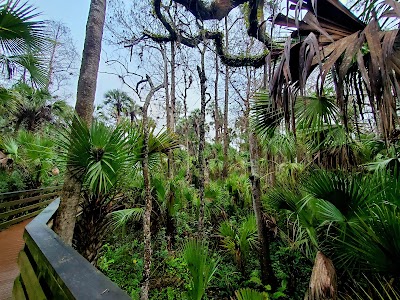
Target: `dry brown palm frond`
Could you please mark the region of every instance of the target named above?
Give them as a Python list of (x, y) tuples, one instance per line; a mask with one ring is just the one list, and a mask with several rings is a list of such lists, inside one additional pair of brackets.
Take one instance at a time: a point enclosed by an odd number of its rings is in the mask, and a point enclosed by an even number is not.
[[(335, 86), (337, 101), (345, 128), (348, 128), (348, 102), (353, 101), (353, 106), (358, 105), (360, 115), (364, 115), (366, 107), (371, 109), (378, 132), (386, 141), (390, 141), (399, 123), (396, 108), (396, 102), (400, 94), (400, 35), (399, 30), (383, 30), (380, 26), (379, 20), (371, 17), (368, 24), (364, 24), (345, 7), (336, 0), (319, 0), (317, 8), (311, 5), (310, 1), (304, 2), (298, 9), (307, 9), (308, 11), (302, 20), (291, 19), (279, 14), (274, 20), (276, 25), (298, 28), (292, 34), (292, 39), (286, 42), (285, 49), (271, 54), (271, 60), (277, 66), (272, 73), (272, 79), (270, 83), (270, 93), (275, 109), (282, 109), (286, 120), (289, 120), (290, 108), (295, 101), (299, 90), (304, 94), (307, 82), (311, 80), (313, 71), (319, 67), (319, 75), (315, 83), (318, 96), (323, 96), (326, 78), (332, 78)], [(386, 0), (387, 4), (392, 7), (392, 17), (400, 20), (400, 4), (392, 0)]]
[(306, 293), (305, 300), (333, 300), (337, 299), (337, 278), (335, 269), (333, 264), (331, 260), (324, 255), (321, 251), (318, 251), (315, 260), (309, 285), (308, 292)]
[(13, 161), (13, 159), (11, 158), (6, 154), (1, 151), (0, 152), (0, 168), (6, 169), (10, 167), (12, 165)]

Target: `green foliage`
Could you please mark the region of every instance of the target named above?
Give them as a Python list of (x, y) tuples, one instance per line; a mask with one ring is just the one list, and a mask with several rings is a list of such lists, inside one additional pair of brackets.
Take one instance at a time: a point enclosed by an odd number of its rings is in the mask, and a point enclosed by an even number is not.
[(129, 140), (120, 126), (113, 130), (102, 123), (94, 122), (90, 129), (76, 116), (71, 125), (70, 131), (62, 131), (61, 134), (63, 138), (58, 141), (58, 145), (61, 149), (67, 166), (75, 176), (82, 178), (83, 181), (93, 193), (98, 194), (106, 193), (116, 182), (119, 179), (118, 174), (123, 171), (128, 167), (129, 149), (128, 145)]
[(378, 276), (374, 282), (366, 277), (366, 286), (364, 286), (358, 282), (354, 283), (355, 287), (352, 289), (354, 293), (354, 299), (363, 300), (373, 300), (378, 299), (383, 300), (387, 299), (396, 300), (400, 300), (400, 294), (398, 290), (394, 286), (393, 282), (389, 282), (383, 278)]
[(249, 256), (251, 250), (255, 249), (257, 242), (257, 230), (256, 221), (254, 215), (251, 215), (246, 218), (244, 218), (238, 226), (234, 226), (230, 220), (222, 222), (219, 228), (219, 233), (222, 238), (221, 244), (227, 252), (231, 255), (241, 271), (243, 272), (245, 267), (246, 260)]
[(0, 33), (1, 65), (6, 68), (9, 77), (14, 76), (15, 66), (19, 66), (24, 68), (30, 72), (33, 83), (44, 87), (48, 80), (45, 68), (43, 63), (39, 63), (40, 59), (39, 52), (47, 46), (47, 39), (45, 34), (44, 23), (37, 20), (38, 14), (35, 8), (26, 2), (22, 3), (18, 0), (12, 1), (3, 1), (0, 4), (0, 25), (1, 23)]
[(10, 172), (7, 172), (0, 169), (0, 193), (10, 192), (14, 191), (18, 191), (26, 189), (26, 181), (25, 174), (24, 174), (19, 170), (14, 170)]
[(105, 244), (102, 250), (102, 254), (97, 264), (98, 268), (108, 277), (122, 288), (127, 291), (130, 296), (134, 299), (139, 299), (140, 285), (142, 278), (143, 260), (141, 243), (136, 240), (131, 241), (125, 240), (130, 242), (114, 245)]
[(217, 269), (218, 262), (210, 257), (210, 254), (207, 246), (204, 242), (192, 239), (187, 242), (186, 243), (183, 248), (183, 257), (188, 267), (191, 278), (190, 287), (189, 291), (187, 293), (188, 298), (194, 300), (201, 300), (206, 291), (207, 288)]
[(235, 292), (236, 299), (239, 300), (267, 300), (269, 299), (266, 293), (263, 293), (247, 288), (243, 289), (241, 289)]
[(291, 299), (302, 299), (307, 289), (312, 269), (312, 262), (298, 249), (286, 246), (284, 242), (274, 242), (271, 248), (271, 253), (272, 265), (277, 278), (281, 283), (281, 285), (276, 292), (277, 293), (275, 297), (281, 296), (283, 298), (289, 295)]
[(110, 218), (110, 222), (108, 223), (109, 229), (110, 230), (117, 230), (121, 228), (122, 228), (122, 232), (125, 233), (126, 231), (126, 224), (131, 221), (139, 221), (143, 218), (144, 210), (145, 209), (141, 208), (135, 207), (137, 208), (131, 208), (119, 210), (111, 212), (108, 216)]

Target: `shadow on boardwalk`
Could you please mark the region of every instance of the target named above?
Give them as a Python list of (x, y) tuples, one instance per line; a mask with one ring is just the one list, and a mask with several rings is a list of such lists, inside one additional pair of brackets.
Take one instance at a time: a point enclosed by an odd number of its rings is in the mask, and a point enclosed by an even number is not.
[(18, 255), (24, 244), (23, 238), (23, 234), (25, 226), (31, 221), (27, 220), (20, 223), (12, 226), (6, 230), (0, 232), (0, 300), (11, 299), (13, 283), (19, 272), (17, 261)]

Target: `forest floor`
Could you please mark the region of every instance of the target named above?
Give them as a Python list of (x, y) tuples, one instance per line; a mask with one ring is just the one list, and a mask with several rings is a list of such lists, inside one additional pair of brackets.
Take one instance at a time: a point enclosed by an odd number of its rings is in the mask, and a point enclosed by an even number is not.
[(9, 228), (5, 230), (0, 232), (0, 296), (0, 300), (5, 300), (12, 299), (12, 293), (13, 283), (19, 272), (17, 261), (19, 252), (23, 248), (24, 242), (23, 238), (23, 234), (25, 227), (31, 220), (25, 220), (24, 222), (14, 225)]

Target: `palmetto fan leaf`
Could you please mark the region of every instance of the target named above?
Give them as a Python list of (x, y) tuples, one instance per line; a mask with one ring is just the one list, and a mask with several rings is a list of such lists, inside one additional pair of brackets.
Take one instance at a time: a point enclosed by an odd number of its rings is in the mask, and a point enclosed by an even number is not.
[[(149, 134), (149, 139), (148, 143), (149, 151), (149, 165), (150, 169), (158, 165), (160, 161), (160, 155), (174, 149), (179, 148), (180, 144), (176, 136), (168, 131), (162, 131), (155, 135), (154, 128)], [(142, 162), (144, 157), (143, 146), (143, 136), (141, 127), (132, 127), (129, 131), (130, 140), (129, 143), (133, 146), (131, 154), (133, 162), (136, 163)]]
[(93, 193), (105, 193), (116, 183), (121, 173), (128, 165), (130, 161), (128, 139), (124, 131), (119, 127), (113, 130), (101, 123), (94, 121), (90, 129), (77, 117), (75, 117), (69, 131), (63, 131), (59, 134), (63, 137), (57, 142), (63, 153), (63, 157), (68, 167), (74, 175), (80, 177)]
[(366, 211), (367, 216), (359, 216), (359, 221), (353, 224), (347, 228), (343, 239), (336, 239), (333, 250), (336, 255), (336, 261), (339, 266), (346, 266), (346, 268), (357, 267), (362, 270), (369, 271), (378, 272), (382, 274), (389, 274), (392, 276), (399, 276), (400, 264), (398, 258), (400, 254), (400, 209), (398, 206), (381, 204), (376, 204), (369, 207)]
[(132, 208), (115, 211), (110, 213), (108, 216), (110, 218), (110, 222), (108, 224), (111, 230), (116, 230), (122, 227), (124, 229), (126, 224), (130, 221), (140, 221), (143, 217), (144, 212), (144, 208), (138, 207), (134, 207), (136, 208)]
[(305, 176), (301, 185), (303, 190), (309, 195), (316, 199), (321, 200), (316, 202), (316, 210), (320, 219), (326, 221), (342, 221), (354, 217), (354, 215), (360, 208), (365, 207), (375, 199), (375, 195), (380, 192), (376, 186), (369, 184), (369, 182), (355, 175), (349, 176), (341, 172), (334, 172), (326, 171), (322, 170), (314, 170)]
[(34, 20), (39, 15), (36, 11), (34, 7), (25, 2), (18, 0), (10, 1), (0, 0), (0, 65), (2, 65), (10, 78), (14, 75), (17, 66), (25, 69), (29, 72), (32, 82), (40, 87), (46, 86), (48, 80), (45, 68), (46, 64), (41, 57), (43, 57), (42, 52), (46, 50), (50, 44), (46, 36), (45, 27), (44, 22)]
[(336, 124), (338, 119), (339, 111), (334, 101), (334, 99), (323, 96), (319, 97), (299, 97), (296, 103), (296, 111), (297, 125), (298, 129), (310, 130), (316, 132), (321, 130), (326, 127)]
[(269, 298), (265, 295), (265, 294), (249, 288), (245, 288), (235, 291), (235, 295), (237, 300), (265, 300)]
[[(368, 283), (369, 288), (367, 291), (359, 282), (355, 282), (355, 288), (351, 288), (354, 293), (354, 299), (363, 300), (388, 300), (386, 299), (395, 300), (400, 300), (400, 294), (397, 287), (397, 291), (396, 289), (395, 283), (390, 282), (382, 276), (377, 276), (376, 281), (377, 283), (372, 282), (368, 277), (364, 276)], [(372, 295), (370, 294), (372, 290)]]
[(209, 252), (207, 245), (203, 241), (193, 240), (188, 240), (184, 246), (183, 251), (183, 257), (188, 267), (189, 272), (191, 276), (190, 290), (187, 293), (188, 299), (197, 300), (201, 300), (205, 292), (208, 285), (215, 273), (217, 269), (218, 262), (212, 259)]
[(266, 135), (268, 136), (272, 135), (275, 130), (280, 124), (282, 120), (283, 116), (283, 110), (274, 108), (272, 101), (269, 96), (268, 91), (263, 91), (256, 94), (253, 101), (251, 111), (251, 124), (256, 131), (262, 135)]
[(32, 51), (34, 52), (39, 50), (46, 45), (45, 24), (42, 22), (33, 20), (40, 14), (36, 12), (34, 7), (25, 2), (21, 2), (20, 0), (10, 1), (1, 0), (0, 3), (0, 48), (3, 55), (21, 55)]
[(29, 72), (31, 81), (38, 87), (45, 87), (49, 79), (48, 78), (47, 62), (42, 58), (42, 54), (39, 52), (29, 52), (24, 54), (18, 55), (8, 56), (0, 55), (0, 62), (7, 66), (7, 70), (9, 78), (13, 77), (15, 72), (16, 67), (21, 67), (25, 69)]
[(250, 250), (254, 249), (257, 244), (257, 230), (256, 221), (254, 215), (251, 215), (246, 218), (244, 218), (240, 224), (236, 225), (229, 220), (222, 222), (219, 229), (219, 233), (222, 239), (222, 245), (229, 254), (233, 257), (239, 268), (243, 268), (245, 262), (247, 258), (250, 254)]
[(287, 216), (293, 225), (292, 232), (286, 234), (281, 232), (284, 236), (284, 238), (290, 240), (290, 244), (303, 250), (309, 258), (313, 258), (315, 249), (319, 247), (319, 243), (317, 233), (317, 228), (319, 223), (316, 217), (316, 213), (314, 210), (316, 199), (308, 197), (297, 188), (295, 187), (290, 189), (286, 187), (275, 187), (268, 192), (266, 199), (265, 205), (286, 211), (288, 216)]

